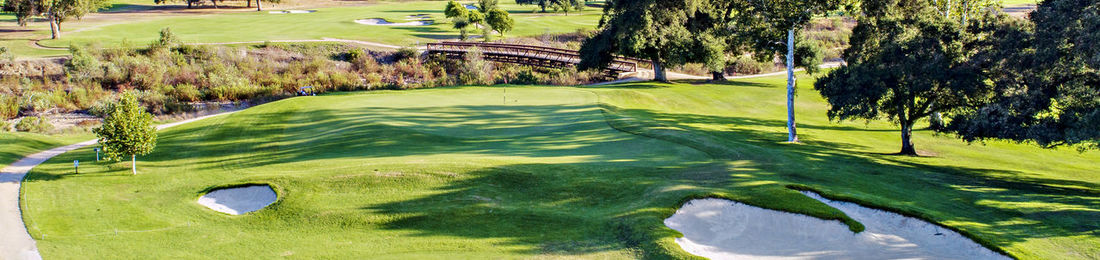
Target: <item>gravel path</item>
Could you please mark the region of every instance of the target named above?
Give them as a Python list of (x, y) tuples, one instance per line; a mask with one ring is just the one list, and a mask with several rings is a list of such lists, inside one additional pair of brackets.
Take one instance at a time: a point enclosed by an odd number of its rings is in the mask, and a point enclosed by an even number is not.
[[(91, 140), (83, 142), (60, 147), (33, 154), (23, 158), (0, 170), (0, 232), (0, 259), (12, 260), (23, 259), (41, 259), (35, 244), (35, 240), (30, 236), (22, 219), (20, 201), (20, 184), (25, 175), (33, 168), (53, 157), (72, 150), (95, 144), (97, 140)], [(231, 111), (209, 115), (156, 126), (158, 130), (192, 122), (214, 116), (232, 113)]]

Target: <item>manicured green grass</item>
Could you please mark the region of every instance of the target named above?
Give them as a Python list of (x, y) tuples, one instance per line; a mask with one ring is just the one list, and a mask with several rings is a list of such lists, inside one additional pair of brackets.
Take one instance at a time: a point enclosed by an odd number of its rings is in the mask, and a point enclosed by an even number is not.
[(52, 148), (94, 139), (92, 133), (74, 133), (54, 135), (48, 135), (20, 132), (0, 132), (0, 169), (28, 155)]
[[(72, 43), (98, 42), (106, 46), (118, 45), (125, 40), (137, 45), (144, 45), (159, 37), (158, 32), (167, 26), (185, 42), (205, 43), (275, 40), (296, 40), (334, 38), (370, 41), (398, 45), (404, 45), (457, 39), (458, 33), (441, 13), (447, 2), (434, 1), (430, 2), (385, 2), (370, 6), (350, 7), (318, 8), (315, 13), (301, 14), (269, 14), (268, 11), (206, 15), (182, 16), (104, 26), (70, 34), (60, 40), (42, 41), (45, 45), (65, 47)], [(501, 3), (501, 7), (512, 13), (516, 23), (515, 30), (505, 35), (537, 35), (545, 33), (573, 32), (578, 29), (593, 29), (597, 23), (601, 12), (598, 8), (587, 8), (584, 12), (566, 15), (555, 13), (548, 14), (532, 13), (534, 6), (522, 6), (511, 3)], [(407, 15), (428, 14), (439, 24), (427, 26), (374, 26), (355, 23), (355, 19), (384, 18), (392, 22), (406, 22)], [(481, 32), (471, 32), (472, 36)]]
[[(724, 197), (759, 206), (848, 221), (854, 231), (861, 228), (842, 213), (789, 189), (792, 184), (828, 195), (917, 216), (948, 225), (1020, 258), (1097, 258), (1100, 254), (1099, 179), (1100, 153), (1040, 149), (1027, 145), (997, 142), (969, 145), (950, 137), (917, 131), (915, 143), (925, 157), (892, 156), (899, 148), (896, 128), (884, 122), (830, 123), (824, 116), (826, 105), (808, 86), (813, 80), (803, 79), (797, 106), (803, 144), (784, 144), (784, 90), (780, 76), (716, 85), (635, 83), (596, 87), (472, 87), (338, 94), (288, 99), (162, 131), (156, 153), (139, 158), (139, 175), (128, 176), (127, 163), (90, 164), (77, 176), (67, 162), (92, 156), (90, 148), (64, 154), (33, 170), (23, 187), (24, 217), (45, 258), (201, 258), (210, 256), (264, 258), (286, 255), (307, 258), (632, 258), (646, 256), (690, 257), (672, 241), (678, 234), (661, 223), (680, 203), (698, 196)], [(270, 208), (240, 216), (225, 215), (199, 206), (195, 201), (206, 188), (239, 183), (269, 183), (281, 196)]]

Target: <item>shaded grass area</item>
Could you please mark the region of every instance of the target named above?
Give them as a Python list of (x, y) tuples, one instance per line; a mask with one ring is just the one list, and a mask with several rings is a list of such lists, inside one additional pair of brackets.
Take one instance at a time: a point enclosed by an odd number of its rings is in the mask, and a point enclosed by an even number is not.
[[(1027, 145), (996, 142), (976, 146), (925, 131), (915, 133), (917, 147), (928, 157), (903, 157), (883, 155), (898, 149), (898, 132), (886, 122), (831, 123), (824, 118), (825, 103), (807, 88), (812, 80), (803, 80), (797, 106), (803, 144), (785, 144), (782, 77), (717, 84), (676, 84), (634, 83), (587, 88), (471, 87), (354, 93), (288, 99), (162, 131), (157, 151), (139, 160), (139, 175), (129, 177), (126, 163), (92, 164), (77, 176), (66, 162), (94, 155), (89, 148), (64, 154), (33, 170), (24, 186), (25, 220), (43, 255), (48, 258), (123, 256), (132, 252), (154, 258), (201, 258), (213, 252), (229, 257), (384, 258), (626, 258), (653, 257), (691, 258), (672, 241), (679, 234), (661, 224), (681, 204), (695, 197), (722, 197), (762, 207), (839, 220), (858, 231), (863, 227), (835, 210), (788, 187), (811, 188), (829, 196), (925, 218), (965, 232), (982, 242), (1021, 258), (1095, 258), (1100, 240), (1100, 190), (1095, 171), (1100, 153), (1040, 149)], [(240, 183), (269, 183), (278, 188), (279, 200), (267, 209), (240, 216), (224, 215), (199, 206), (194, 200), (209, 188)]]
[[(84, 43), (97, 42), (105, 46), (116, 46), (127, 40), (132, 44), (143, 45), (154, 40), (162, 28), (170, 27), (174, 33), (186, 42), (208, 43), (275, 40), (294, 40), (334, 38), (370, 41), (398, 45), (404, 45), (458, 39), (458, 33), (441, 13), (447, 2), (384, 2), (368, 6), (317, 8), (315, 13), (299, 14), (269, 14), (268, 11), (186, 16), (180, 16), (104, 26), (69, 34), (64, 39), (43, 41), (44, 45), (65, 47), (72, 43)], [(537, 35), (545, 33), (572, 32), (580, 28), (589, 29), (594, 28), (600, 16), (600, 9), (589, 8), (582, 12), (567, 15), (553, 13), (549, 14), (531, 13), (531, 6), (522, 6), (511, 3), (500, 3), (502, 8), (512, 13), (517, 25), (508, 35)], [(395, 22), (404, 22), (408, 15), (429, 14), (436, 24), (428, 26), (374, 26), (358, 24), (353, 20), (371, 18), (382, 18)], [(479, 31), (470, 35), (480, 35)]]

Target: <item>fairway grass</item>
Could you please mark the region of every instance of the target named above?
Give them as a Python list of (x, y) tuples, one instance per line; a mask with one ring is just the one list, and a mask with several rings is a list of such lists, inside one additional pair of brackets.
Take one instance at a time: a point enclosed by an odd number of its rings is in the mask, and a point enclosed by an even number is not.
[[(812, 189), (831, 199), (842, 199), (925, 219), (957, 230), (981, 243), (1019, 258), (1100, 258), (1100, 180), (1096, 174), (1100, 153), (1068, 149), (1044, 150), (1030, 145), (999, 142), (969, 145), (950, 137), (917, 130), (914, 141), (922, 157), (892, 156), (900, 148), (898, 130), (887, 122), (832, 123), (825, 118), (826, 103), (810, 89), (811, 79), (802, 80), (796, 106), (802, 144), (785, 144), (783, 78), (771, 77), (720, 84), (686, 84), (632, 83), (595, 87), (468, 87), (334, 94), (283, 100), (165, 130), (154, 153), (138, 159), (139, 175), (128, 176), (128, 163), (89, 163), (80, 174), (71, 174), (71, 161), (95, 156), (89, 147), (61, 155), (31, 171), (23, 187), (24, 219), (44, 258), (203, 258), (208, 256), (254, 258), (289, 256), (308, 258), (635, 258), (647, 256), (691, 257), (672, 240), (680, 234), (662, 225), (681, 203), (700, 197), (721, 197), (760, 207), (840, 220), (857, 232), (863, 227), (840, 212), (791, 188)], [(270, 184), (280, 199), (265, 209), (240, 216), (221, 214), (194, 202), (206, 189), (250, 183)]]
[[(62, 40), (42, 40), (43, 45), (55, 47), (67, 47), (73, 43), (81, 44), (95, 42), (105, 46), (116, 46), (125, 41), (139, 45), (147, 44), (157, 38), (161, 29), (168, 28), (186, 43), (211, 43), (244, 42), (272, 40), (312, 40), (331, 38), (368, 41), (403, 46), (445, 40), (457, 40), (459, 33), (442, 12), (447, 3), (442, 1), (427, 2), (381, 2), (370, 6), (315, 8), (315, 13), (291, 14), (271, 14), (267, 11), (183, 16), (177, 16), (101, 26), (67, 34)], [(510, 12), (515, 20), (515, 28), (505, 36), (525, 36), (555, 33), (573, 32), (579, 29), (594, 29), (600, 17), (601, 9), (590, 7), (579, 13), (533, 13), (535, 6), (522, 6), (510, 2), (500, 3), (500, 7)], [(429, 14), (436, 24), (425, 26), (372, 26), (355, 23), (357, 19), (380, 18), (396, 22), (404, 22), (408, 15)], [(471, 29), (470, 35), (480, 35), (480, 31)], [(500, 37), (495, 32), (492, 37)]]

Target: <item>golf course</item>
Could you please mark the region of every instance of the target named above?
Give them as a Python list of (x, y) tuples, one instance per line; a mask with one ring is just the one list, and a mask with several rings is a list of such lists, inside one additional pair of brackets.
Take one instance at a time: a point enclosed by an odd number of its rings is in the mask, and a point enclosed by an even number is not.
[(1100, 47), (1100, 0), (960, 0), (956, 1), (818, 0), (479, 0), (475, 1), (373, 0), (0, 0), (0, 260), (25, 259), (912, 259), (1100, 259)]
[[(26, 177), (22, 191), (24, 219), (44, 258), (200, 258), (213, 252), (225, 257), (382, 258), (579, 258), (692, 257), (672, 242), (679, 234), (661, 224), (687, 199), (702, 197), (726, 198), (760, 207), (843, 221), (854, 230), (863, 228), (839, 211), (799, 193), (796, 188), (928, 220), (955, 229), (981, 244), (1017, 258), (1052, 259), (1089, 258), (1098, 256), (1098, 184), (1095, 171), (1100, 154), (1066, 149), (1045, 150), (1024, 144), (993, 142), (971, 144), (920, 130), (915, 135), (922, 157), (902, 157), (886, 154), (896, 149), (897, 132), (886, 122), (833, 123), (826, 120), (822, 98), (809, 92), (797, 97), (803, 144), (784, 143), (782, 92), (783, 77), (765, 77), (718, 84), (678, 83), (631, 83), (594, 87), (560, 87), (470, 86), (420, 90), (341, 93), (287, 99), (164, 130), (156, 151), (142, 159), (139, 175), (129, 176), (126, 163), (89, 163), (74, 175), (71, 161), (93, 159), (91, 147), (64, 154), (37, 167)], [(210, 189), (246, 184), (269, 184), (278, 193), (278, 201), (262, 210), (236, 217), (216, 212), (194, 202)]]

